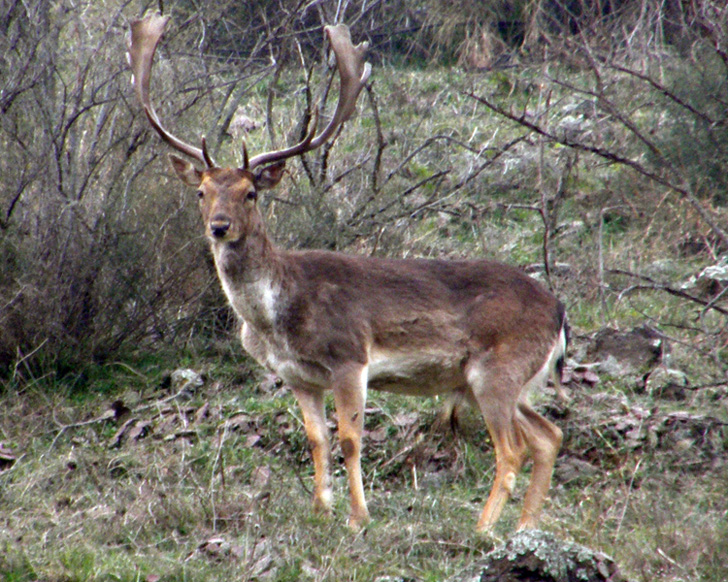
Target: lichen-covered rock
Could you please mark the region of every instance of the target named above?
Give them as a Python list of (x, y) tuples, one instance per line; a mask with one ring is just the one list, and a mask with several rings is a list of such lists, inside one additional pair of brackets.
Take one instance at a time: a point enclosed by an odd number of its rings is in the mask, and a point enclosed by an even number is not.
[(615, 582), (625, 582), (613, 560), (604, 554), (574, 543), (558, 540), (554, 535), (536, 530), (528, 530), (517, 533), (504, 544), (488, 554), (485, 559), (467, 573), (450, 579), (450, 582)]

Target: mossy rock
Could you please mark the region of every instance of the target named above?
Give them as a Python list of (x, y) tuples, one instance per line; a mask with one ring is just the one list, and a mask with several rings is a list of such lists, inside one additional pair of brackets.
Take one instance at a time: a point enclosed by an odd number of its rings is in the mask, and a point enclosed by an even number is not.
[(451, 578), (450, 582), (597, 582), (603, 581), (618, 582), (625, 582), (613, 560), (604, 554), (574, 543), (558, 540), (554, 535), (536, 530), (528, 530), (517, 533), (503, 545), (496, 548), (466, 574)]

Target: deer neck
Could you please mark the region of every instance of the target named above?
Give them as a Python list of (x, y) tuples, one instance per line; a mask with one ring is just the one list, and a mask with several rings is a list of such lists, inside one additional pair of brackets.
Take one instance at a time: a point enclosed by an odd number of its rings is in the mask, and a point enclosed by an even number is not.
[(242, 239), (234, 242), (217, 241), (212, 243), (212, 248), (216, 266), (223, 289), (235, 311), (245, 322), (259, 329), (268, 329), (273, 325), (276, 314), (283, 299), (282, 256), (262, 228)]

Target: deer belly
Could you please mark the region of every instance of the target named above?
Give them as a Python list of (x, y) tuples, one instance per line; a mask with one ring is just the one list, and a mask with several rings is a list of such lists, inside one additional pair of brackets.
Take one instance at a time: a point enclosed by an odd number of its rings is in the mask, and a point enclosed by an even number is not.
[(414, 395), (430, 396), (459, 389), (466, 385), (466, 381), (462, 367), (463, 359), (456, 354), (450, 353), (404, 352), (379, 352), (375, 351), (371, 355), (368, 372), (368, 387), (374, 390), (379, 390)]

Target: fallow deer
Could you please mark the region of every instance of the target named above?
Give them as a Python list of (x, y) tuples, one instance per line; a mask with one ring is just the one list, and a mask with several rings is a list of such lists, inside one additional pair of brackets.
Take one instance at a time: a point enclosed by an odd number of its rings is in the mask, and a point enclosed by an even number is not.
[(246, 151), (242, 168), (218, 168), (209, 155), (203, 137), (201, 149), (183, 142), (163, 128), (148, 96), (153, 57), (168, 18), (155, 16), (132, 22), (129, 52), (135, 88), (150, 123), (166, 143), (203, 165), (202, 169), (174, 155), (169, 156), (178, 178), (198, 191), (201, 214), (221, 284), (242, 324), (242, 345), (258, 362), (278, 375), (292, 390), (301, 408), (315, 467), (314, 508), (331, 512), (330, 442), (325, 417), (324, 392), (332, 390), (338, 421), (338, 435), (346, 466), (350, 492), (350, 527), (359, 528), (369, 520), (360, 465), (366, 396), (369, 389), (429, 396), (447, 393), (470, 400), (483, 415), (495, 449), (496, 469), (493, 486), (476, 527), (480, 531), (492, 529), (513, 489), (517, 474), (529, 455), (534, 464), (518, 527), (534, 528), (549, 488), (554, 464), (563, 437), (559, 428), (535, 412), (525, 400), (531, 386), (544, 386), (549, 375), (557, 376), (566, 348), (567, 327), (564, 306), (540, 284), (516, 268), (489, 260), (460, 261), (376, 258), (317, 250), (282, 250), (268, 237), (257, 202), (259, 192), (274, 186), (282, 179), (285, 160), (315, 149), (331, 137), (355, 110), (357, 97), (370, 75), (370, 65), (364, 61), (365, 44), (353, 46), (346, 25), (324, 27), (336, 57), (341, 89), (336, 109), (326, 128), (316, 136), (317, 115), (306, 138), (294, 146), (249, 158)]

